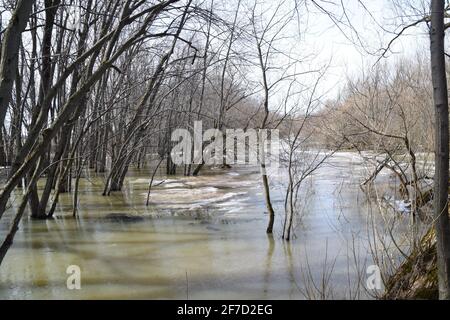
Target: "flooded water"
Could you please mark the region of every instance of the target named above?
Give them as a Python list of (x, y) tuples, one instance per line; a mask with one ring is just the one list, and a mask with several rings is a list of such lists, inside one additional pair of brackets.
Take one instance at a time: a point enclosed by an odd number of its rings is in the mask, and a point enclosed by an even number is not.
[[(93, 176), (82, 180), (78, 218), (72, 218), (71, 195), (63, 195), (55, 219), (46, 221), (36, 221), (24, 218), (13, 245), (0, 268), (0, 299), (67, 299), (71, 298), (98, 299), (302, 299), (313, 296), (320, 297), (319, 290), (312, 289), (315, 285), (320, 287), (324, 275), (329, 276), (329, 285), (326, 291), (335, 298), (348, 298), (349, 288), (358, 282), (359, 274), (371, 261), (368, 237), (368, 209), (366, 200), (359, 187), (364, 168), (359, 157), (350, 153), (339, 153), (312, 178), (305, 182), (302, 193), (304, 200), (301, 221), (295, 230), (296, 238), (288, 243), (281, 240), (283, 205), (282, 185), (286, 178), (283, 173), (271, 177), (275, 207), (277, 211), (275, 233), (272, 237), (265, 235), (267, 219), (258, 168), (238, 167), (226, 170), (210, 170), (200, 177), (158, 176), (151, 194), (151, 206), (145, 207), (146, 196), (150, 172), (145, 170), (129, 172), (124, 192), (102, 197), (102, 178)], [(67, 275), (66, 270), (72, 264), (81, 268), (81, 290), (69, 290), (66, 285)]]

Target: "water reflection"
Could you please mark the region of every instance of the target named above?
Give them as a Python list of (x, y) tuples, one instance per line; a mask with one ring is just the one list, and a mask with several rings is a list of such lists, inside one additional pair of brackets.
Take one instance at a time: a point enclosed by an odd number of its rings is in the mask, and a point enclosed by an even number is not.
[[(34, 221), (24, 219), (13, 246), (0, 269), (0, 298), (43, 298), (48, 299), (91, 298), (184, 299), (188, 293), (189, 299), (300, 299), (305, 297), (302, 287), (305, 283), (305, 260), (313, 277), (320, 278), (324, 265), (326, 251), (335, 260), (333, 284), (338, 296), (343, 296), (350, 277), (357, 276), (348, 272), (348, 255), (349, 239), (357, 239), (361, 261), (368, 261), (365, 208), (358, 201), (359, 188), (357, 179), (350, 175), (361, 170), (360, 163), (354, 163), (351, 157), (337, 156), (331, 165), (323, 168), (311, 182), (305, 194), (305, 214), (294, 241), (285, 244), (278, 233), (269, 237), (264, 233), (267, 218), (262, 200), (258, 173), (256, 168), (234, 168), (230, 171), (217, 170), (200, 177), (157, 177), (165, 182), (152, 190), (150, 206), (146, 208), (145, 203), (149, 172), (144, 170), (133, 172), (127, 180), (125, 192), (101, 197), (101, 178), (93, 176), (81, 181), (80, 207), (76, 219), (71, 216), (71, 194), (63, 195), (54, 219), (46, 221)], [(81, 290), (67, 290), (66, 285), (66, 268), (70, 265), (80, 265), (82, 275)], [(281, 215), (283, 200), (281, 191), (274, 191), (274, 201), (277, 205), (277, 231), (282, 227)], [(282, 184), (284, 178), (282, 174), (272, 179), (274, 186)]]

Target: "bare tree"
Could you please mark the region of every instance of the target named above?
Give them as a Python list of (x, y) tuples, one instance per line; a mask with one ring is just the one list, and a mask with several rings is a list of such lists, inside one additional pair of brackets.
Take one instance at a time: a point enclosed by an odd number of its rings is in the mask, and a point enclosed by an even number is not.
[(19, 0), (4, 34), (1, 51), (0, 74), (0, 124), (3, 125), (11, 97), (13, 85), (15, 80), (15, 74), (17, 69), (19, 49), (22, 33), (27, 25), (28, 21), (34, 1), (30, 0)]

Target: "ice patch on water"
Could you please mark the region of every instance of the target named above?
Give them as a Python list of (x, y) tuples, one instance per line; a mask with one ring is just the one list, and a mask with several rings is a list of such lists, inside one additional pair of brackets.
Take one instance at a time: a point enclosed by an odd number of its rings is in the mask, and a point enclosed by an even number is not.
[[(227, 201), (236, 197), (247, 194), (246, 192), (232, 192), (219, 195), (211, 195), (219, 190), (213, 187), (207, 187), (200, 190), (172, 189), (168, 195), (167, 191), (157, 192), (152, 193), (152, 203), (165, 209), (182, 209), (192, 211), (200, 209), (205, 209), (209, 208), (219, 210), (224, 210), (231, 205), (234, 212), (234, 208), (240, 208), (242, 200), (237, 200)], [(199, 194), (204, 197), (192, 199), (195, 194)], [(174, 195), (174, 192), (184, 192), (180, 195), (176, 194)], [(174, 201), (175, 198), (179, 201)], [(142, 193), (143, 196), (147, 194)]]
[(237, 216), (237, 215), (233, 213), (240, 213), (245, 209), (242, 207), (236, 207), (236, 208), (229, 210), (228, 209), (228, 214), (226, 214), (226, 217), (230, 217), (230, 214), (233, 214), (233, 216)]
[[(242, 204), (242, 203), (247, 201), (251, 199), (249, 197), (245, 197), (245, 198), (234, 199), (229, 201), (226, 201), (216, 204), (216, 206), (221, 207), (229, 207), (233, 208), (237, 206)], [(245, 192), (241, 193), (239, 194), (241, 195), (248, 194)]]
[[(130, 185), (131, 184), (143, 184), (143, 183), (147, 184), (150, 182), (151, 178), (137, 178), (139, 179), (129, 180)], [(172, 179), (158, 180), (154, 179), (156, 180), (153, 180), (152, 184), (155, 185), (163, 183), (170, 183), (179, 182), (179, 180)]]
[(164, 184), (164, 187), (167, 188), (181, 188), (185, 186), (183, 183), (167, 183), (169, 184)]
[(384, 199), (388, 204), (391, 208), (398, 212), (403, 213), (410, 213), (411, 211), (411, 205), (412, 205), (410, 201), (408, 201), (396, 199), (393, 197), (384, 197)]
[(239, 192), (237, 193), (227, 193), (221, 196), (209, 199), (196, 201), (192, 204), (197, 205), (203, 206), (207, 205), (214, 204), (219, 207), (222, 202), (232, 198), (238, 196), (246, 194), (245, 192)]
[[(150, 180), (151, 179), (143, 178), (137, 178), (139, 179), (131, 180), (128, 182), (131, 184), (139, 184), (144, 183), (148, 184)], [(155, 181), (154, 182), (155, 184)]]
[(402, 213), (407, 213), (411, 212), (411, 204), (412, 203), (401, 200), (395, 200), (394, 202), (396, 210)]
[(214, 193), (218, 192), (219, 189), (215, 187), (206, 187), (193, 189), (176, 187), (169, 191), (163, 190), (155, 190), (155, 191), (151, 193), (155, 196), (163, 196), (161, 197), (169, 196), (173, 201), (174, 199), (174, 195), (181, 196), (179, 197), (188, 196), (210, 193)]

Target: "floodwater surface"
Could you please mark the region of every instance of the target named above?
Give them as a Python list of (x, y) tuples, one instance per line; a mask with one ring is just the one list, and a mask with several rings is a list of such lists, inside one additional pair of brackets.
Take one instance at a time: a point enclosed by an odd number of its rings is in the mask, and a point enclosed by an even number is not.
[[(24, 218), (12, 246), (0, 268), (0, 298), (9, 299), (257, 299), (349, 298), (349, 288), (365, 285), (365, 277), (361, 282), (361, 274), (371, 262), (368, 228), (368, 211), (367, 202), (359, 187), (365, 170), (359, 157), (350, 153), (338, 153), (310, 179), (304, 182), (301, 194), (304, 198), (293, 241), (286, 242), (281, 239), (283, 212), (283, 184), (287, 177), (282, 173), (271, 176), (273, 202), (277, 212), (274, 236), (264, 234), (268, 218), (266, 213), (258, 169), (244, 166), (227, 169), (210, 170), (200, 177), (170, 176), (159, 175), (151, 194), (149, 207), (145, 206), (148, 185), (151, 172), (147, 170), (133, 170), (126, 181), (124, 191), (114, 193), (108, 197), (101, 196), (103, 177), (96, 177), (92, 174), (81, 181), (78, 217), (72, 218), (72, 198), (70, 194), (63, 195), (54, 219), (45, 221), (37, 221)], [(67, 289), (67, 268), (72, 265), (80, 266), (81, 274), (81, 290)], [(0, 233), (4, 236), (6, 229), (4, 221)], [(322, 285), (324, 278), (329, 279), (326, 288)], [(361, 290), (363, 296), (368, 294)]]

